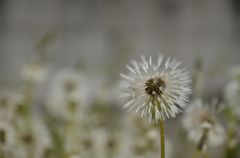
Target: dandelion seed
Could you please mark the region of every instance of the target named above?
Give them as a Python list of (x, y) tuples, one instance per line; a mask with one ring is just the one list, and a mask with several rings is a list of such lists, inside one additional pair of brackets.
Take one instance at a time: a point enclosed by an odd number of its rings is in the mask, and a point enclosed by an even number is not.
[(123, 88), (123, 92), (120, 96), (124, 98), (129, 101), (124, 105), (124, 108), (129, 108), (129, 111), (133, 109), (137, 112), (137, 111), (141, 111), (141, 116), (149, 115), (149, 122), (158, 122), (159, 120), (163, 120), (167, 118), (173, 117), (181, 111), (180, 108), (185, 107), (188, 101), (188, 96), (191, 92), (191, 89), (189, 88), (190, 78), (187, 72), (185, 72), (185, 69), (177, 69), (181, 62), (180, 62), (175, 59), (171, 60), (169, 57), (163, 66), (162, 64), (163, 56), (159, 55), (157, 64), (153, 63), (151, 56), (148, 62), (145, 58), (145, 56), (141, 56), (142, 61), (138, 62), (132, 60), (131, 62), (132, 66), (127, 65), (127, 68), (129, 71), (128, 75), (122, 74), (120, 76), (124, 79), (121, 83), (121, 87)]

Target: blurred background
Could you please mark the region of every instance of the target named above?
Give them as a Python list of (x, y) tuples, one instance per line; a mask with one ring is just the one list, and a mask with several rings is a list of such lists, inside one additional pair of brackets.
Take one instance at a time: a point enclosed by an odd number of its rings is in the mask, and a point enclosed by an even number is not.
[[(236, 0), (147, 0), (51, 0), (31, 1), (33, 0), (0, 0), (0, 85), (14, 87), (19, 85), (19, 71), (31, 57), (37, 54), (44, 54), (47, 62), (50, 67), (53, 74), (59, 69), (67, 67), (77, 67), (84, 71), (86, 75), (97, 80), (106, 80), (112, 86), (120, 80), (119, 74), (128, 72), (125, 66), (131, 59), (140, 60), (139, 56), (143, 54), (149, 56), (157, 57), (158, 53), (162, 53), (166, 57), (175, 57), (182, 62), (181, 67), (186, 67), (192, 77), (198, 68), (204, 73), (203, 91), (201, 95), (204, 99), (209, 100), (214, 97), (222, 98), (222, 90), (228, 79), (227, 75), (229, 67), (239, 64), (240, 54), (240, 2)], [(46, 96), (45, 92), (52, 77), (51, 72), (47, 79), (38, 87), (35, 100), (37, 105), (42, 105), (43, 101)], [(166, 129), (174, 141), (177, 133), (172, 130), (173, 126), (179, 127), (179, 122), (175, 119), (167, 120)], [(175, 151), (176, 155), (182, 151)], [(93, 85), (90, 89), (94, 89)]]
[[(240, 5), (238, 0), (193, 0), (184, 0), (178, 1), (170, 0), (166, 1), (156, 0), (132, 0), (134, 1), (117, 0), (113, 1), (109, 0), (100, 1), (90, 0), (62, 0), (40, 1), (30, 1), (1, 0), (0, 3), (0, 72), (1, 78), (16, 78), (15, 74), (18, 73), (18, 67), (22, 65), (29, 57), (35, 53), (37, 44), (44, 35), (51, 30), (56, 34), (55, 40), (52, 44), (50, 49), (51, 59), (54, 58), (54, 67), (72, 65), (80, 61), (87, 69), (90, 73), (94, 73), (104, 66), (118, 62), (118, 57), (125, 51), (129, 52), (127, 59), (119, 63), (118, 67), (125, 68), (126, 63), (131, 59), (137, 59), (141, 54), (156, 56), (159, 52), (163, 53), (166, 57), (175, 57), (182, 61), (182, 66), (192, 73), (195, 59), (200, 58), (203, 62), (203, 69), (212, 77), (211, 70), (218, 68), (222, 75), (224, 65), (231, 66), (239, 63), (240, 55), (239, 49), (240, 33)], [(219, 86), (223, 81), (223, 76), (216, 81), (207, 81), (207, 87), (206, 96), (213, 95), (214, 90), (219, 90)], [(119, 70), (113, 72), (118, 76)], [(217, 87), (213, 90), (212, 86)]]

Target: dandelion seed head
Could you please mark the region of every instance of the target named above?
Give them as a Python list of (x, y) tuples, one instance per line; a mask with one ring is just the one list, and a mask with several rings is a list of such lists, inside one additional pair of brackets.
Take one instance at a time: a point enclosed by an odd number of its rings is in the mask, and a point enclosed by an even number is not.
[(149, 122), (158, 122), (160, 118), (162, 120), (172, 117), (175, 117), (177, 113), (181, 112), (181, 108), (185, 107), (188, 101), (188, 96), (191, 92), (189, 85), (191, 81), (189, 76), (185, 69), (177, 69), (181, 62), (175, 59), (168, 58), (164, 65), (163, 63), (163, 57), (160, 53), (157, 63), (152, 62), (152, 58), (150, 57), (148, 62), (145, 57), (146, 56), (141, 56), (141, 61), (137, 62), (133, 60), (131, 62), (132, 66), (126, 66), (129, 71), (127, 75), (123, 74), (120, 74), (123, 79), (121, 83), (122, 91), (120, 97), (125, 98), (128, 102), (122, 107), (130, 109), (128, 111), (135, 109), (135, 112), (140, 112), (142, 116), (149, 115)]
[(87, 86), (83, 74), (75, 70), (71, 69), (67, 68), (69, 69), (64, 69), (58, 72), (53, 78), (50, 87), (49, 93), (47, 99), (47, 108), (50, 113), (51, 114), (56, 117), (58, 117), (64, 119), (70, 119), (74, 112), (74, 117), (81, 117), (82, 109), (85, 105), (86, 107), (88, 98), (87, 94)]
[(145, 87), (145, 92), (149, 95), (155, 96), (156, 95), (161, 95), (164, 91), (166, 87), (166, 85), (164, 81), (160, 78), (151, 78), (145, 83), (146, 89)]
[(220, 145), (224, 142), (225, 138), (225, 133), (224, 129), (217, 119), (216, 120), (216, 115), (218, 112), (217, 107), (216, 109), (217, 104), (214, 100), (210, 105), (205, 103), (204, 104), (202, 100), (199, 99), (195, 99), (197, 100), (192, 101), (186, 110), (184, 117), (182, 121), (182, 124), (184, 128), (188, 133), (188, 139), (195, 143), (199, 143), (199, 142), (205, 131), (207, 131), (208, 138), (209, 140), (209, 144), (212, 146), (216, 146)]
[(63, 83), (63, 87), (66, 92), (71, 92), (75, 90), (75, 89), (78, 85), (76, 84), (78, 84), (75, 80), (71, 78), (68, 78), (64, 80)]
[(33, 118), (32, 122), (26, 122), (23, 120), (19, 120), (17, 123), (18, 130), (15, 132), (17, 133), (15, 139), (13, 146), (14, 144), (15, 153), (14, 151), (15, 156), (20, 157), (28, 157), (26, 156), (30, 153), (28, 152), (31, 151), (34, 157), (42, 157), (42, 156), (44, 153), (45, 149), (47, 149), (50, 145), (51, 147), (51, 142), (49, 134), (46, 128), (42, 122), (38, 119), (37, 118)]

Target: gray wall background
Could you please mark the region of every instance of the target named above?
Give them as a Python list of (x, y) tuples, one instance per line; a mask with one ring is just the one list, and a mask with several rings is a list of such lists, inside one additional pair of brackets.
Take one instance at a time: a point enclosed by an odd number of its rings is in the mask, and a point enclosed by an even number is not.
[[(40, 0), (36, 1), (28, 0), (0, 0), (0, 78), (8, 79), (12, 78), (16, 79), (20, 68), (35, 51), (35, 45), (44, 34), (51, 29), (57, 30), (57, 38), (50, 50), (54, 59), (51, 64), (57, 67), (62, 67), (72, 65), (78, 60), (82, 61), (90, 74), (99, 72), (99, 67), (107, 63), (111, 63), (118, 62), (118, 55), (126, 48), (131, 47), (131, 53), (128, 58), (117, 65), (121, 68), (116, 70), (116, 75), (125, 70), (125, 65), (133, 58), (139, 59), (139, 55), (143, 54), (156, 56), (160, 52), (167, 56), (177, 57), (182, 63), (182, 67), (187, 67), (188, 71), (193, 72), (194, 60), (198, 57), (203, 59), (203, 67), (206, 78), (205, 87), (206, 92), (205, 97), (211, 97), (220, 91), (223, 85), (226, 81), (226, 75), (225, 70), (234, 65), (239, 64), (240, 54), (240, 29), (239, 2), (235, 0), (140, 0)], [(214, 74), (212, 70), (219, 73)]]

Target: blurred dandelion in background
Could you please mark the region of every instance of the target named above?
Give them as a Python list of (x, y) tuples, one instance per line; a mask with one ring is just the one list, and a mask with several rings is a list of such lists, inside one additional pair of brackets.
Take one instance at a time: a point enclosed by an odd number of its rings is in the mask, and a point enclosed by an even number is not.
[(211, 104), (203, 103), (202, 99), (197, 99), (193, 101), (192, 101), (186, 110), (185, 113), (184, 117), (182, 121), (182, 124), (184, 128), (188, 133), (188, 138), (196, 144), (197, 144), (197, 149), (201, 152), (204, 147), (206, 151), (209, 146), (217, 146), (223, 144), (226, 137), (226, 135), (225, 131), (223, 127), (217, 119), (216, 116), (219, 113), (216, 108), (217, 104), (217, 100), (212, 100)]
[(228, 139), (226, 145), (226, 157), (236, 157), (238, 153), (239, 149), (238, 147), (239, 141), (239, 135), (240, 115), (240, 69), (239, 65), (230, 68), (230, 75), (231, 79), (230, 80), (224, 88), (224, 97), (226, 106), (225, 107), (225, 113), (228, 119), (228, 127), (227, 125), (228, 135), (227, 133)]
[(49, 133), (44, 124), (39, 119), (35, 118), (30, 121), (23, 120), (19, 120), (17, 125), (16, 128), (16, 134), (14, 144), (14, 153), (15, 157), (20, 157), (24, 158), (29, 157), (34, 157), (38, 158), (39, 157), (43, 157), (44, 151), (50, 146), (51, 142)]
[(60, 70), (52, 79), (51, 84), (49, 88), (49, 93), (47, 99), (47, 105), (46, 107), (50, 113), (57, 116), (58, 117), (69, 120), (72, 117), (81, 117), (81, 113), (83, 112), (82, 108), (87, 105), (86, 104), (87, 97), (86, 93), (87, 89), (86, 81), (84, 81), (84, 77), (81, 73), (76, 70), (70, 69), (63, 69), (65, 70)]

